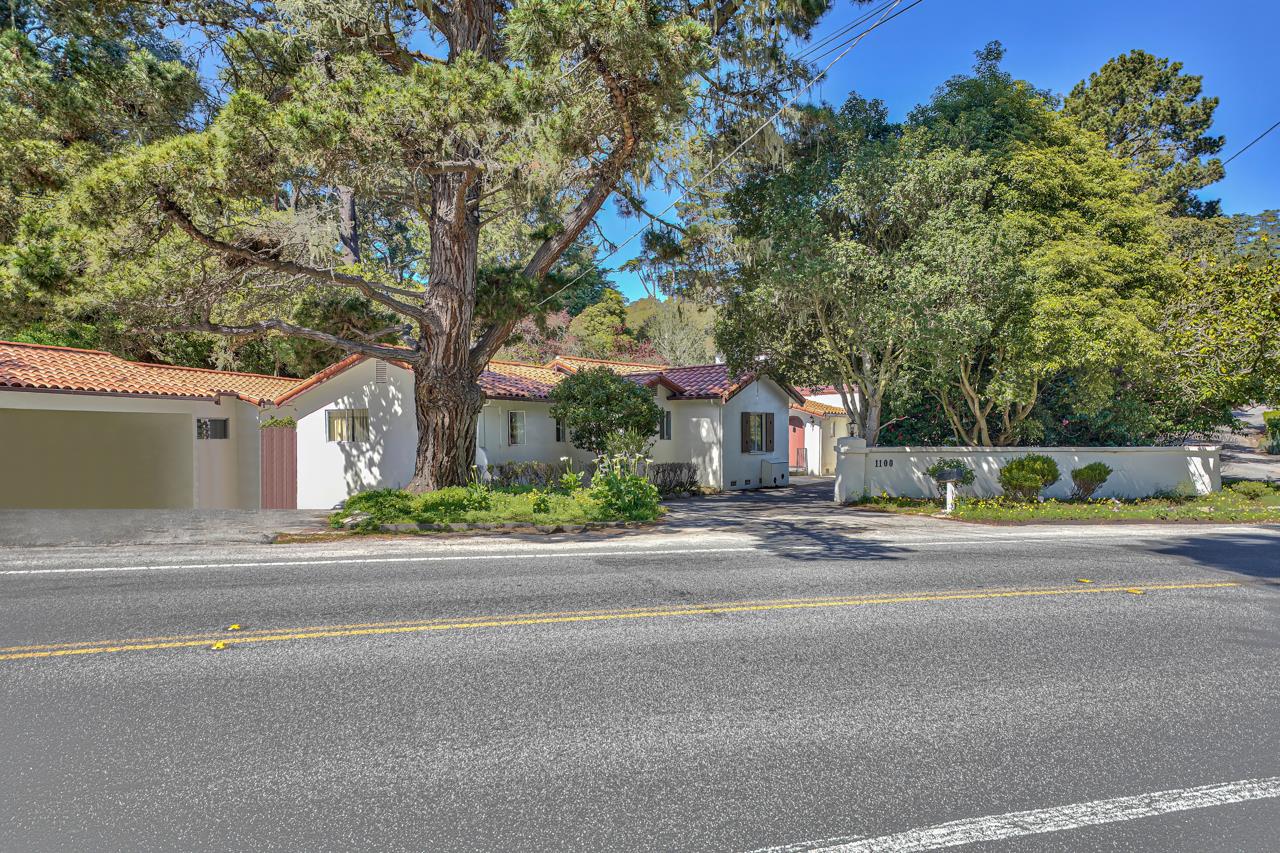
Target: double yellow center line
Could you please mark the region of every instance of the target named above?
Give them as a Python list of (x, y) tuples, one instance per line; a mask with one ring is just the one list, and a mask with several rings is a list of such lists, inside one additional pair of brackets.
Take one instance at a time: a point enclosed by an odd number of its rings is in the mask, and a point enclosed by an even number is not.
[(1240, 586), (1239, 582), (1192, 582), (1173, 584), (1137, 585), (1095, 585), (1052, 588), (976, 590), (854, 597), (801, 598), (639, 608), (523, 614), (466, 619), (445, 619), (349, 624), (227, 633), (223, 632), (109, 641), (0, 647), (0, 661), (79, 656), (121, 652), (206, 647), (216, 641), (220, 648), (264, 643), (476, 629), (636, 619), (648, 619), (880, 605), (1122, 593), (1135, 594), (1161, 591), (1222, 589)]

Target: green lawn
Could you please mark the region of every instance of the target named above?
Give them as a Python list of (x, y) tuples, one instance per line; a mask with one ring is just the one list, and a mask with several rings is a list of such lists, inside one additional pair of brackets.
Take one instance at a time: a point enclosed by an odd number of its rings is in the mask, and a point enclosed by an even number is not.
[[(1252, 481), (1242, 481), (1227, 485), (1221, 492), (1191, 498), (1167, 497), (1128, 501), (1111, 500), (1069, 501), (1048, 500), (1042, 503), (1017, 503), (998, 498), (961, 498), (950, 517), (959, 520), (981, 522), (1080, 521), (1084, 522), (1151, 521), (1280, 522), (1280, 486)], [(866, 509), (907, 514), (935, 515), (943, 510), (940, 500), (876, 497), (853, 504)]]

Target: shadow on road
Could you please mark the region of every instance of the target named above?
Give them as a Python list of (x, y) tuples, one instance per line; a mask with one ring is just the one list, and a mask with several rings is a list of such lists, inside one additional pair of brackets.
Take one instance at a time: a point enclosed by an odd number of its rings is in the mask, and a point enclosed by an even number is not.
[(1269, 527), (1252, 532), (1214, 536), (1185, 537), (1151, 542), (1143, 548), (1152, 553), (1182, 558), (1205, 567), (1272, 581), (1280, 581), (1280, 529)]
[(832, 498), (832, 483), (825, 479), (780, 489), (723, 494), (670, 503), (664, 530), (672, 532), (731, 532), (749, 536), (764, 549), (779, 557), (792, 560), (881, 560), (900, 559), (911, 553), (911, 549), (868, 540), (859, 536), (873, 529), (853, 514), (835, 504)]

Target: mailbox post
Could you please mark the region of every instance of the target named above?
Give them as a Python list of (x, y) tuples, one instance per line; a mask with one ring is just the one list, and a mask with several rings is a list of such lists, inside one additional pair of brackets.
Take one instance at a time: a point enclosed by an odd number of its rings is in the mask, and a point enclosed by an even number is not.
[(946, 492), (946, 500), (944, 513), (949, 514), (953, 512), (955, 504), (955, 494), (956, 484), (962, 480), (964, 475), (963, 471), (956, 469), (947, 469), (938, 473), (935, 480), (940, 484), (945, 484)]

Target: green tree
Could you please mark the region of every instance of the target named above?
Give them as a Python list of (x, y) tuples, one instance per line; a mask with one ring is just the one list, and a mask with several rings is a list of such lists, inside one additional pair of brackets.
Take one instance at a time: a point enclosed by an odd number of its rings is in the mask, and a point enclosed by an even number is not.
[(60, 194), (74, 180), (113, 155), (198, 127), (199, 109), (205, 95), (192, 64), (184, 59), (179, 44), (162, 33), (162, 21), (148, 8), (133, 5), (15, 0), (0, 8), (0, 145), (6, 154), (0, 160), (0, 335), (93, 347), (112, 340), (114, 314), (100, 312), (95, 301), (83, 294), (82, 261), (75, 228), (62, 227), (52, 209)]
[[(735, 369), (746, 369), (761, 355), (785, 378), (799, 384), (839, 383), (851, 419), (873, 445), (879, 432), (879, 410), (902, 361), (902, 329), (913, 325), (917, 315), (911, 302), (878, 290), (885, 283), (883, 251), (897, 251), (906, 241), (913, 227), (879, 226), (900, 211), (888, 210), (905, 199), (893, 190), (910, 158), (903, 154), (898, 129), (888, 123), (884, 105), (852, 95), (839, 112), (823, 106), (802, 112), (786, 133), (787, 155), (779, 165), (760, 168), (726, 197), (726, 218), (731, 221), (742, 262), (727, 266), (715, 339)], [(868, 393), (859, 401), (852, 392), (855, 387)], [(866, 268), (880, 261), (879, 271)]]
[(1183, 64), (1135, 49), (1110, 60), (1086, 80), (1078, 83), (1064, 101), (1063, 113), (1078, 120), (1083, 127), (1103, 135), (1112, 154), (1132, 164), (1144, 174), (1143, 187), (1154, 191), (1159, 199), (1171, 204), (1176, 215), (1218, 216), (1219, 202), (1201, 200), (1193, 193), (1223, 178), (1223, 163), (1212, 156), (1222, 150), (1224, 137), (1208, 135), (1219, 99), (1202, 95), (1202, 77), (1183, 73)]
[(576, 447), (599, 454), (604, 453), (619, 437), (627, 434), (646, 437), (652, 436), (658, 432), (662, 411), (655, 401), (652, 391), (601, 366), (583, 370), (564, 379), (552, 389), (550, 415), (563, 422), (568, 430), (570, 440)]
[(661, 302), (654, 313), (645, 323), (642, 330), (646, 339), (651, 342), (658, 356), (669, 365), (678, 366), (705, 364), (713, 360), (716, 354), (714, 338), (715, 311), (676, 297), (672, 297)]
[(603, 291), (600, 300), (584, 309), (569, 325), (569, 333), (577, 339), (577, 354), (593, 358), (611, 358), (616, 356), (619, 350), (631, 337), (627, 328), (625, 300), (617, 289), (609, 288)]
[(1185, 282), (1166, 306), (1160, 325), (1177, 381), (1176, 391), (1190, 405), (1219, 410), (1261, 401), (1280, 405), (1280, 259), (1273, 258), (1262, 261), (1243, 260), (1189, 265)]
[(1234, 253), (1249, 261), (1266, 261), (1280, 259), (1280, 210), (1267, 210), (1257, 214), (1238, 214), (1231, 217), (1234, 235)]
[[(228, 60), (226, 81), (234, 90), (207, 129), (118, 157), (76, 184), (63, 215), (94, 230), (86, 253), (93, 273), (139, 324), (241, 336), (268, 332), (301, 337), (371, 356), (404, 360), (413, 367), (418, 441), (413, 490), (464, 483), (475, 452), (475, 420), (483, 401), (477, 378), (523, 316), (556, 307), (569, 282), (553, 275), (611, 193), (644, 186), (650, 161), (685, 145), (684, 119), (693, 111), (727, 124), (766, 106), (772, 92), (804, 71), (785, 57), (788, 40), (805, 34), (827, 7), (825, 0), (772, 3), (679, 3), (668, 0), (523, 0), (510, 4), (476, 0), (420, 5), (384, 0), (227, 4), (218, 43)], [(400, 318), (408, 348), (308, 328), (289, 318), (299, 292), (337, 289), (359, 295)], [(408, 223), (420, 260), (389, 271), (377, 251), (354, 259), (340, 239), (351, 193), (360, 212), (380, 204), (388, 220)]]

